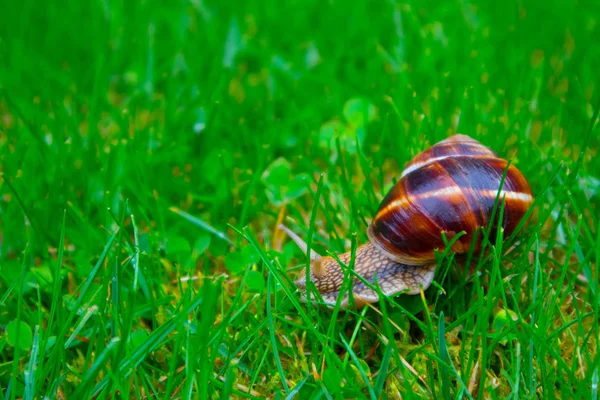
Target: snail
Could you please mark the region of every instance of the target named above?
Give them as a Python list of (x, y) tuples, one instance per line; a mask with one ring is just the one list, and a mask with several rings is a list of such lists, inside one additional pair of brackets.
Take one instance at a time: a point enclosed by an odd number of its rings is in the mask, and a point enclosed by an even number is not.
[[(444, 235), (448, 243), (461, 232), (450, 248), (455, 254), (467, 254), (472, 244), (474, 254), (481, 250), (481, 236), (477, 232), (491, 224), (490, 241), (494, 241), (500, 209), (496, 209), (495, 220), (490, 222), (497, 198), (505, 203), (501, 224), (506, 238), (511, 235), (534, 201), (529, 182), (516, 167), (496, 155), (492, 150), (466, 135), (455, 135), (439, 142), (416, 156), (407, 164), (398, 181), (389, 191), (382, 201), (367, 231), (369, 241), (355, 249), (354, 272), (373, 285), (379, 285), (382, 294), (391, 296), (402, 292), (413, 295), (427, 289), (433, 281), (436, 265), (435, 253), (445, 249)], [(336, 304), (345, 274), (336, 260), (329, 256), (320, 256), (311, 250), (310, 278), (322, 297), (325, 304), (331, 307)], [(354, 276), (351, 289), (355, 303), (359, 307), (379, 301), (378, 293)], [(307, 254), (307, 245), (301, 238), (283, 224), (278, 226)], [(306, 290), (306, 275), (304, 271), (295, 283), (302, 290)], [(351, 261), (351, 252), (337, 256), (341, 262), (349, 266)], [(340, 302), (342, 307), (347, 307), (349, 302), (346, 290)]]

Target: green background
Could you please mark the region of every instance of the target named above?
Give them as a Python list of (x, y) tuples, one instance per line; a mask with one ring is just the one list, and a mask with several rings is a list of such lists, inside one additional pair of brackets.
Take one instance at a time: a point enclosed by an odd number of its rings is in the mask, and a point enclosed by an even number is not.
[[(600, 4), (596, 1), (408, 1), (237, 1), (41, 2), (8, 0), (0, 14), (0, 337), (0, 384), (6, 397), (115, 395), (123, 397), (259, 397), (299, 393), (301, 397), (489, 396), (521, 398), (598, 395), (598, 291), (600, 168), (598, 131), (591, 122), (599, 100)], [(536, 221), (527, 228), (522, 245), (504, 257), (499, 246), (491, 259), (479, 261), (476, 277), (455, 277), (456, 259), (440, 259), (435, 285), (422, 298), (401, 296), (363, 312), (339, 312), (300, 303), (291, 280), (305, 263), (301, 253), (275, 230), (279, 217), (321, 251), (340, 252), (366, 240), (366, 228), (381, 199), (413, 155), (454, 133), (467, 133), (512, 162), (529, 178), (536, 198)]]

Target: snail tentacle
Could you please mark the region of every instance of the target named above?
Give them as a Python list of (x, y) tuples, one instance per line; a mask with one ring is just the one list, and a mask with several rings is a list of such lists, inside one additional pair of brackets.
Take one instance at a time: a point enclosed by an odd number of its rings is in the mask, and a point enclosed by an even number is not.
[[(279, 229), (283, 230), (298, 246), (303, 252), (306, 256), (308, 249), (308, 247), (305, 241), (292, 231), (283, 224), (279, 224)], [(322, 256), (315, 252), (314, 249), (311, 249), (310, 258), (312, 262), (321, 260)]]
[[(311, 268), (315, 275), (319, 277), (323, 275), (323, 269), (321, 263), (323, 257), (311, 248), (310, 252)], [(283, 224), (279, 224), (278, 227), (288, 235), (298, 246), (303, 252), (306, 255), (308, 251), (308, 246), (306, 242), (295, 233), (288, 228)]]

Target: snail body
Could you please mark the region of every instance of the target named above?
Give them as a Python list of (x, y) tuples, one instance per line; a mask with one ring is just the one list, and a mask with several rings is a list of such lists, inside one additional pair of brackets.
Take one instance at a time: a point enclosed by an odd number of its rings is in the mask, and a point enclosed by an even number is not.
[[(446, 246), (444, 239), (450, 241), (460, 233), (464, 233), (453, 242), (451, 249), (456, 254), (467, 253), (472, 245), (475, 253), (481, 250), (481, 235), (477, 232), (491, 225), (490, 238), (492, 243), (499, 223), (503, 229), (505, 238), (511, 235), (533, 202), (533, 197), (529, 183), (518, 169), (475, 140), (465, 135), (455, 135), (438, 143), (414, 157), (404, 169), (399, 180), (389, 191), (382, 201), (375, 216), (368, 227), (369, 242), (357, 248), (353, 270), (370, 284), (375, 284), (375, 275), (382, 293), (389, 296), (402, 292), (416, 294), (428, 288), (433, 280), (436, 265), (435, 252), (443, 250)], [(344, 274), (335, 258), (311, 254), (310, 277), (327, 305), (334, 305), (339, 296)], [(352, 283), (353, 297), (358, 307), (380, 300), (377, 293), (355, 277)], [(493, 222), (492, 217), (497, 198), (506, 201), (501, 222), (498, 217), (500, 213), (497, 208)], [(282, 229), (306, 252), (306, 244), (286, 227), (281, 225)], [(349, 265), (351, 258), (350, 252), (337, 256), (344, 264)], [(302, 289), (306, 288), (306, 274), (295, 282)], [(345, 293), (340, 305), (347, 306), (349, 297)]]

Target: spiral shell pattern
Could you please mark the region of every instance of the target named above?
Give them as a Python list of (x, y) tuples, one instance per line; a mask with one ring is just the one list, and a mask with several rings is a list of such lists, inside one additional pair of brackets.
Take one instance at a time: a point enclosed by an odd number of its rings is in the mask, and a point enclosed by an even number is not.
[[(482, 235), (476, 233), (491, 226), (490, 239), (493, 243), (499, 222), (504, 230), (505, 238), (513, 232), (534, 201), (529, 183), (518, 169), (475, 140), (465, 135), (456, 135), (440, 142), (419, 154), (408, 163), (399, 180), (386, 195), (368, 229), (368, 237), (382, 252), (395, 261), (411, 265), (421, 265), (430, 263), (435, 260), (435, 250), (443, 250), (445, 246), (443, 233), (448, 241), (461, 232), (466, 232), (453, 243), (452, 250), (456, 253), (466, 253), (474, 242), (476, 252), (479, 248)], [(501, 212), (498, 206), (492, 222), (492, 215), (497, 199), (506, 201), (501, 221), (497, 220)]]

